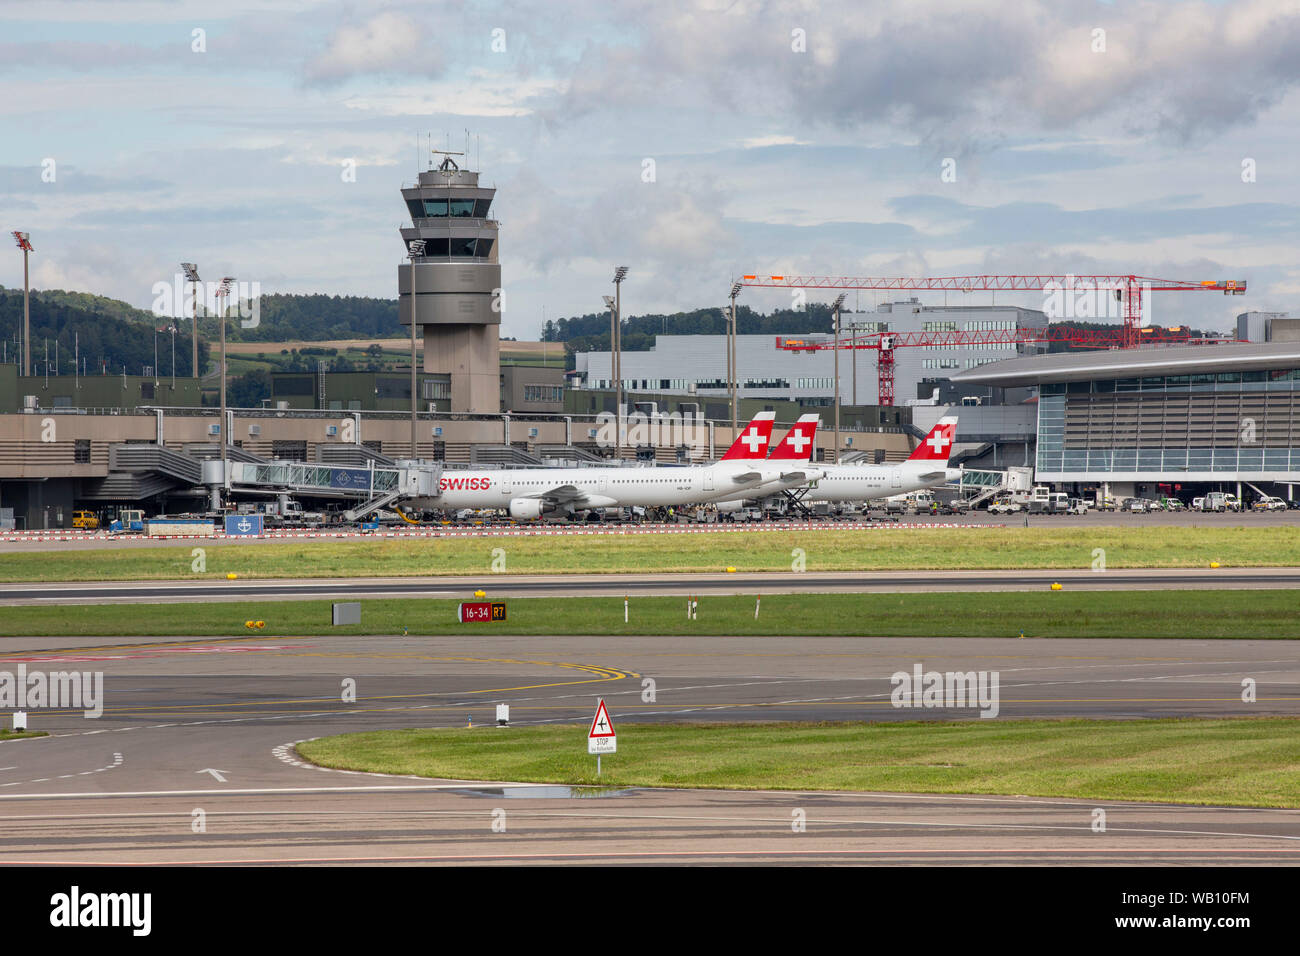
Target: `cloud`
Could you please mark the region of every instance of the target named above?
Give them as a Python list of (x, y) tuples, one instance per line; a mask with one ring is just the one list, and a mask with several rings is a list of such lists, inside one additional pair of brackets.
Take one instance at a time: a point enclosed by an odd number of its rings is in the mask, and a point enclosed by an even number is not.
[[(1300, 84), (1300, 0), (1241, 0), (1214, 5), (1166, 1), (1117, 6), (1089, 3), (1062, 5), (1043, 0), (963, 7), (944, 0), (891, 0), (860, 6), (830, 6), (790, 0), (755, 5), (680, 5), (643, 18), (644, 27), (605, 43), (592, 42), (574, 62), (569, 90), (548, 115), (560, 120), (607, 106), (709, 105), (755, 115), (816, 122), (844, 128), (893, 127), (929, 141), (963, 143), (970, 150), (1015, 131), (1071, 129), (1084, 122), (1113, 123), (1146, 136), (1178, 141), (1203, 138), (1249, 122)], [(1098, 49), (1096, 30), (1104, 30), (1104, 49)], [(795, 30), (804, 31), (802, 52)]]
[(321, 84), (337, 83), (360, 74), (409, 74), (435, 75), (441, 71), (442, 65), (436, 47), (426, 43), (416, 22), (404, 14), (388, 11), (375, 16), (363, 24), (340, 26), (329, 40), (327, 49), (308, 64), (305, 75), (310, 82)]

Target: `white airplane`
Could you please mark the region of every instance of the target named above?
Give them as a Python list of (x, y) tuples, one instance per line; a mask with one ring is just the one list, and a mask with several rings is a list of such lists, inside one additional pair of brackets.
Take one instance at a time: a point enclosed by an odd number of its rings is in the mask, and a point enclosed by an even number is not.
[[(774, 412), (761, 412), (745, 427), (722, 458), (714, 465), (674, 467), (617, 467), (468, 470), (443, 473), (439, 482), (439, 494), (428, 505), (446, 509), (506, 509), (515, 519), (526, 520), (554, 514), (569, 514), (597, 508), (639, 506), (672, 506), (734, 497), (768, 494), (785, 487), (798, 487), (822, 476), (822, 470), (799, 466), (798, 460), (779, 459), (770, 463), (766, 458), (775, 416)], [(801, 418), (795, 440), (800, 442), (808, 428)], [(811, 437), (807, 437), (808, 453), (802, 457), (805, 462), (811, 455)]]
[(811, 458), (815, 444), (815, 434), (821, 418), (816, 414), (808, 414), (801, 417), (772, 452), (767, 462), (779, 469), (760, 485), (745, 490), (744, 498), (714, 501), (719, 512), (728, 513), (740, 510), (750, 501), (788, 490), (793, 490), (818, 480), (826, 474), (825, 466), (811, 466)]
[(866, 465), (857, 464), (823, 465), (824, 477), (816, 481), (801, 499), (802, 503), (817, 502), (857, 502), (891, 497), (960, 480), (961, 469), (946, 467), (955, 435), (956, 417), (941, 418), (905, 462), (894, 464)]

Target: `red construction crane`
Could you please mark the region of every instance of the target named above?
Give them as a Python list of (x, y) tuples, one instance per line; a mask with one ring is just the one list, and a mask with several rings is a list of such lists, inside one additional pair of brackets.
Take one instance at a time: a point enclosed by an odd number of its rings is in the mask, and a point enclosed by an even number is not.
[[(1191, 281), (1158, 279), (1133, 275), (992, 275), (924, 278), (906, 277), (844, 277), (777, 275), (744, 275), (740, 284), (753, 287), (894, 290), (1048, 292), (1062, 297), (1101, 292), (1112, 293), (1124, 306), (1124, 325), (1112, 330), (1085, 330), (1063, 327), (970, 331), (886, 332), (840, 338), (839, 348), (878, 350), (879, 405), (894, 405), (894, 349), (901, 347), (1040, 343), (1062, 341), (1089, 347), (1130, 348), (1142, 344), (1171, 343), (1194, 344), (1231, 340), (1226, 338), (1191, 339), (1186, 329), (1144, 329), (1141, 325), (1141, 302), (1143, 291), (1219, 291), (1226, 295), (1244, 295), (1247, 282), (1240, 280)], [(795, 351), (834, 349), (835, 341), (807, 341), (777, 338), (777, 348)], [(1103, 310), (1097, 309), (1094, 314), (1080, 317), (1093, 318)]]

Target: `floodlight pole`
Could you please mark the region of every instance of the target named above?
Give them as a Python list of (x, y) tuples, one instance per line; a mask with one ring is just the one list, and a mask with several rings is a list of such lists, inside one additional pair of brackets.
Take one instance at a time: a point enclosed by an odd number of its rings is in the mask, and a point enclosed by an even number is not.
[(417, 423), (417, 375), (416, 366), (418, 301), (415, 260), (425, 254), (426, 240), (412, 240), (408, 248), (410, 263), (411, 299), (411, 328), (410, 351), (411, 379), (411, 458), (415, 459), (417, 455), (418, 428)]
[(839, 464), (840, 440), (840, 383), (839, 378), (840, 326), (841, 308), (846, 297), (842, 292), (833, 303), (834, 336), (835, 340), (834, 357), (834, 445), (835, 463)]
[(24, 353), (24, 376), (29, 376), (30, 360), (30, 321), (29, 298), (30, 293), (29, 280), (29, 268), (28, 263), (30, 244), (24, 241), (22, 245), (24, 262), (24, 322), (23, 331)]
[(182, 263), (181, 265), (187, 279), (191, 284), (193, 292), (192, 360), (191, 375), (197, 380), (196, 384), (199, 402), (201, 406), (202, 398), (201, 373), (199, 367), (199, 357), (198, 342), (199, 338), (197, 316), (197, 285), (201, 281), (197, 270), (197, 266), (193, 263)]
[(613, 281), (616, 287), (614, 312), (615, 318), (612, 343), (614, 368), (616, 384), (616, 403), (615, 416), (616, 420), (615, 449), (615, 458), (621, 458), (622, 427), (623, 381), (621, 375), (621, 284), (629, 269), (625, 266), (617, 266)]
[(221, 450), (222, 486), (228, 488), (227, 463), (227, 446), (229, 439), (227, 432), (226, 331), (226, 316), (225, 303), (231, 287), (235, 281), (234, 277), (224, 277), (216, 294), (218, 302), (218, 315), (220, 326), (220, 413), (219, 435)]
[(737, 328), (736, 300), (742, 288), (742, 283), (733, 283), (729, 296), (731, 301), (728, 328), (728, 387), (731, 410), (731, 428), (733, 441), (737, 433), (738, 375), (736, 350)]
[(25, 377), (30, 375), (30, 319), (29, 298), (30, 294), (29, 275), (29, 252), (34, 251), (30, 241), (30, 233), (14, 231), (12, 233), (18, 247), (23, 251), (24, 271), (23, 328), (23, 343), (22, 370), (21, 374)]

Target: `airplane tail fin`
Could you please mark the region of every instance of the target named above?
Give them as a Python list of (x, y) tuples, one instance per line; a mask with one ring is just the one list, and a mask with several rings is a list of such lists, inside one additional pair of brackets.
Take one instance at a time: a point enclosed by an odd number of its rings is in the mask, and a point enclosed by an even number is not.
[(807, 462), (811, 460), (815, 446), (815, 434), (821, 418), (816, 414), (808, 414), (801, 417), (772, 451), (769, 459)]
[(741, 431), (721, 460), (757, 460), (766, 458), (775, 417), (775, 413), (765, 411), (757, 414)]
[(920, 461), (947, 462), (955, 439), (956, 417), (945, 417), (939, 420), (908, 458), (909, 461)]

